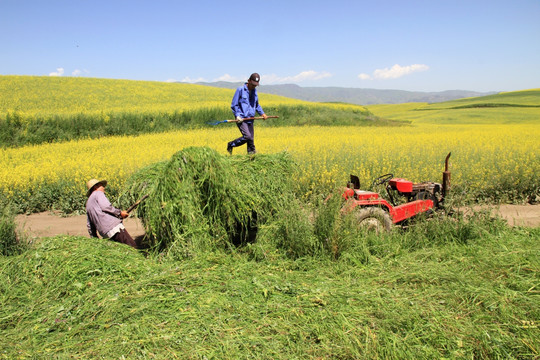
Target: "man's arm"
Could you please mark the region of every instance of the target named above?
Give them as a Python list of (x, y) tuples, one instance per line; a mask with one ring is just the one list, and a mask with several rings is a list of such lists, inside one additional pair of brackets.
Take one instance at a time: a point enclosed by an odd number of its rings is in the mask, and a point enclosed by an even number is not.
[(91, 238), (92, 237), (96, 238), (98, 237), (97, 232), (96, 226), (91, 222), (89, 217), (87, 213), (87, 226), (88, 232)]
[(239, 100), (241, 96), (242, 88), (238, 88), (235, 93), (232, 100), (231, 105), (231, 109), (235, 117), (239, 116), (242, 117), (243, 115), (241, 107), (239, 105)]

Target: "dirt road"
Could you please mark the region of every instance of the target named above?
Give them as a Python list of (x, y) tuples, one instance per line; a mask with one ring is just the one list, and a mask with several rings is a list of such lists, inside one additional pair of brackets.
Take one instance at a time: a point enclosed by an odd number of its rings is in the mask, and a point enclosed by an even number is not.
[(475, 206), (471, 209), (474, 211), (489, 209), (493, 215), (497, 215), (506, 220), (510, 226), (540, 227), (540, 205), (528, 205), (515, 205)]
[[(28, 215), (21, 215), (17, 216), (16, 220), (20, 229), (28, 236), (32, 238), (53, 236), (62, 234), (69, 235), (73, 235), (88, 236), (86, 225), (86, 215), (62, 217), (50, 212)], [(540, 205), (502, 205), (498, 206), (489, 207), (493, 214), (497, 214), (506, 220), (511, 225), (532, 227), (536, 227), (540, 226)], [(140, 236), (144, 235), (144, 228), (137, 218), (129, 218), (123, 222), (128, 231), (134, 238)], [(477, 210), (488, 207), (478, 207), (473, 210)]]
[[(86, 223), (86, 215), (63, 217), (51, 212), (45, 212), (29, 215), (17, 215), (16, 221), (20, 230), (30, 238), (55, 236), (60, 234), (69, 235), (89, 236)], [(144, 235), (145, 231), (140, 221), (136, 218), (129, 218), (124, 221), (124, 225), (129, 233), (134, 238)]]

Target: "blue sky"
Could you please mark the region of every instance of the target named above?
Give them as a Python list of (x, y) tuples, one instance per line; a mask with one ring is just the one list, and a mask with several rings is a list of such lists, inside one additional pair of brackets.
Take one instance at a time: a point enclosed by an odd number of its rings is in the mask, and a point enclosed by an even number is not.
[(488, 91), (507, 91), (540, 88), (540, 0), (369, 0), (346, 1), (262, 0), (211, 1), (205, 0), (179, 1), (25, 0), (0, 0), (0, 75), (19, 75), (71, 76), (160, 81), (245, 81), (251, 72), (261, 73), (261, 92), (266, 84), (294, 83), (303, 86), (328, 86), (426, 91), (461, 90)]

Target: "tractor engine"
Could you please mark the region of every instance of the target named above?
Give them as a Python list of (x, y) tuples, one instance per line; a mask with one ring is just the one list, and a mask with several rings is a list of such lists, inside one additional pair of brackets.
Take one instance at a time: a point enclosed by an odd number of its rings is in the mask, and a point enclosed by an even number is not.
[(414, 183), (411, 181), (401, 178), (393, 178), (388, 183), (387, 189), (392, 201), (394, 202), (390, 189), (400, 195), (405, 197), (408, 202), (416, 200), (424, 200), (429, 199), (434, 202), (434, 207), (438, 207), (443, 200), (441, 191), (442, 187), (440, 183), (430, 182)]

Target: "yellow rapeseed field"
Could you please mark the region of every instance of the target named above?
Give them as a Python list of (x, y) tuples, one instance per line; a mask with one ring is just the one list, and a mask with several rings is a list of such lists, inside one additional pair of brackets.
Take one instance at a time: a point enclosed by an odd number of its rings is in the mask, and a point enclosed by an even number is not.
[[(357, 174), (364, 185), (369, 185), (374, 177), (390, 172), (397, 176), (417, 181), (429, 180), (440, 181), (444, 158), (448, 152), (452, 152), (451, 162), (452, 182), (459, 189), (468, 189), (474, 191), (485, 188), (487, 184), (503, 183), (518, 187), (530, 186), (531, 181), (538, 184), (540, 175), (540, 125), (531, 124), (515, 125), (444, 125), (422, 124), (421, 126), (399, 127), (344, 127), (256, 128), (256, 143), (259, 153), (290, 152), (296, 160), (300, 170), (296, 179), (306, 195), (316, 192), (329, 191), (337, 185), (344, 185), (351, 173)], [(189, 146), (208, 146), (226, 154), (226, 143), (239, 135), (236, 125), (224, 124), (214, 129), (184, 131), (128, 137), (113, 137), (94, 140), (84, 140), (0, 150), (0, 188), (9, 194), (18, 191), (26, 192), (48, 183), (64, 182), (75, 184), (81, 192), (85, 192), (85, 182), (91, 178), (103, 178), (120, 186), (133, 172), (151, 163), (167, 159), (177, 151)], [(245, 147), (235, 149), (235, 154), (245, 155)]]
[[(201, 109), (216, 108), (228, 109), (235, 90), (183, 83), (169, 83), (146, 81), (65, 77), (13, 76), (0, 76), (0, 117), (10, 113), (16, 113), (23, 121), (30, 118), (58, 116), (75, 116), (79, 114), (99, 117), (106, 121), (109, 116), (114, 113), (155, 114), (196, 111)], [(270, 94), (260, 94), (261, 103), (266, 107), (272, 107), (280, 105), (308, 105), (312, 107), (335, 107), (366, 111), (363, 106), (348, 104), (321, 104), (303, 101)]]

